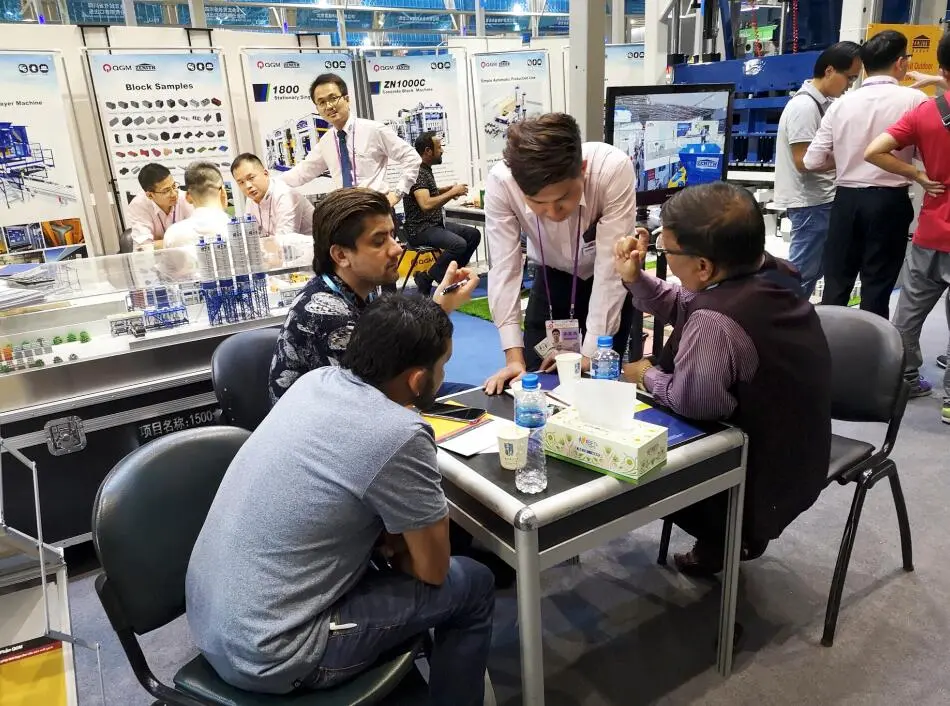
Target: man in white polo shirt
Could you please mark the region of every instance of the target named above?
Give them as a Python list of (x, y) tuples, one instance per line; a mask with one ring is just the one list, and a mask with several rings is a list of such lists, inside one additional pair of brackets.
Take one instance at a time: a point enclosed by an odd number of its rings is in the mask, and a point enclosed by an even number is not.
[(246, 198), (246, 213), (256, 219), (260, 224), (262, 237), (270, 237), (291, 233), (312, 235), (312, 221), (314, 208), (308, 199), (295, 193), (284, 183), (277, 179), (271, 179), (268, 171), (256, 155), (249, 153), (243, 153), (236, 158), (231, 165), (231, 173)]
[(803, 158), (820, 125), (823, 116), (833, 100), (841, 96), (861, 72), (860, 45), (847, 41), (834, 44), (820, 54), (815, 64), (812, 79), (804, 82), (801, 88), (786, 105), (779, 122), (775, 169), (775, 205), (785, 209), (792, 226), (789, 259), (800, 272), (805, 296), (811, 296), (822, 273), (822, 258), (835, 191), (834, 172), (808, 172), (804, 167)]
[[(822, 304), (848, 305), (857, 274), (861, 280), (861, 308), (889, 319), (889, 301), (903, 262), (914, 211), (908, 191), (911, 179), (884, 171), (864, 160), (865, 150), (873, 139), (927, 99), (922, 91), (898, 85), (906, 75), (909, 57), (907, 38), (893, 30), (884, 30), (871, 37), (861, 48), (860, 55), (868, 77), (860, 88), (845, 95), (829, 108), (802, 161), (806, 169), (814, 171), (836, 169), (836, 190), (824, 255), (824, 285)], [(894, 153), (906, 162), (910, 162), (914, 151), (912, 147)]]
[[(398, 137), (392, 129), (379, 122), (358, 118), (351, 114), (350, 99), (345, 81), (337, 74), (327, 73), (318, 76), (311, 85), (310, 95), (321, 117), (333, 126), (323, 136), (302, 162), (280, 177), (290, 187), (301, 187), (329, 170), (335, 188), (357, 186), (369, 188), (386, 195), (392, 207), (410, 190), (417, 179), (421, 158), (414, 148)], [(399, 175), (397, 183), (391, 188), (385, 177), (388, 167), (394, 167)]]

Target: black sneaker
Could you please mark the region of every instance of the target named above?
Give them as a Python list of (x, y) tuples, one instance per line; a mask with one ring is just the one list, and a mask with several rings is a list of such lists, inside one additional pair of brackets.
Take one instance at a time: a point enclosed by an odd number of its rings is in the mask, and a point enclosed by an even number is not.
[(948, 356), (944, 354), (945, 355), (938, 355), (936, 359), (937, 366), (942, 369), (946, 369), (948, 364)]
[(432, 278), (425, 272), (417, 272), (412, 276), (419, 293), (427, 297), (431, 295), (433, 284)]

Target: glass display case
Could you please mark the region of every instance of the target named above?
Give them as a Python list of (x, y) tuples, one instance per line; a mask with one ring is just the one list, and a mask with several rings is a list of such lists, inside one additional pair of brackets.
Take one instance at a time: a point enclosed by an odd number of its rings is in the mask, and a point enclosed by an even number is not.
[[(249, 237), (239, 228), (236, 233), (193, 247), (72, 260), (50, 264), (0, 267), (0, 436), (10, 448), (29, 449), (42, 470), (43, 520), (49, 540), (67, 545), (88, 538), (90, 509), (97, 487), (114, 463), (139, 445), (162, 434), (216, 422), (216, 402), (211, 384), (211, 355), (222, 339), (242, 330), (280, 325), (294, 296), (312, 276), (312, 239), (304, 236)], [(10, 525), (28, 533), (34, 529), (35, 518), (18, 510), (32, 489), (12, 486), (4, 479), (3, 503)]]

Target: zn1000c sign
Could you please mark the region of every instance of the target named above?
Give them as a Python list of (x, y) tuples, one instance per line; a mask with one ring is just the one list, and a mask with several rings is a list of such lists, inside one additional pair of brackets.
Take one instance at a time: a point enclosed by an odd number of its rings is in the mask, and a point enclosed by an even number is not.
[(383, 89), (409, 88), (418, 87), (423, 87), (426, 83), (426, 79), (389, 80), (383, 81)]

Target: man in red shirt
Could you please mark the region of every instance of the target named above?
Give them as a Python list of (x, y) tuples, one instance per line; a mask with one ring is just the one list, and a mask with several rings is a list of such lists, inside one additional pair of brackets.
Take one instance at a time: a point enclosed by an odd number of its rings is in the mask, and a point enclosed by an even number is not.
[[(924, 321), (950, 285), (950, 194), (945, 187), (950, 181), (950, 105), (942, 97), (924, 103), (910, 111), (871, 143), (865, 153), (866, 160), (883, 170), (916, 180), (926, 191), (912, 244), (906, 256), (901, 277), (902, 286), (893, 323), (901, 331), (906, 352), (905, 375), (916, 397), (928, 394), (932, 386), (919, 375), (922, 359), (919, 340)], [(950, 78), (950, 35), (945, 35), (938, 46), (937, 57), (943, 79)], [(891, 152), (910, 146), (915, 146), (924, 165), (923, 171), (895, 157)], [(950, 425), (950, 368), (944, 373), (944, 394), (941, 419)], [(948, 323), (950, 328), (950, 298), (946, 303)]]

